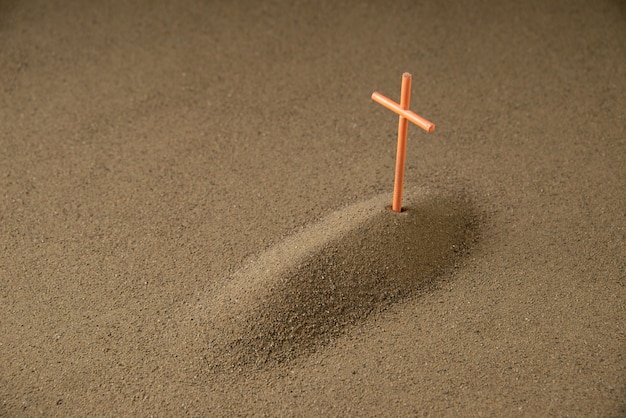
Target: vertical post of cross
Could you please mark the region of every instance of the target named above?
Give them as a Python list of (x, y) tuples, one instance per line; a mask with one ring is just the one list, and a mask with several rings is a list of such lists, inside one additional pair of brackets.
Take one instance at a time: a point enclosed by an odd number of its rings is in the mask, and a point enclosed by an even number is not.
[[(408, 121), (403, 115), (399, 115), (398, 139), (397, 143), (396, 164), (393, 199), (392, 204), (392, 210), (396, 212), (401, 212), (402, 197), (404, 176), (404, 172), (406, 156), (406, 149), (408, 126)], [(410, 105), (410, 98), (412, 75), (406, 71), (402, 76), (401, 94), (400, 107), (404, 110), (408, 110)]]

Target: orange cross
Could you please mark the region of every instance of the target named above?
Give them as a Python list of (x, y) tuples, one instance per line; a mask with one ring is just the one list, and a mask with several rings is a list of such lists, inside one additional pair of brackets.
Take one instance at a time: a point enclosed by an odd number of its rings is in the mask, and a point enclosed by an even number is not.
[(406, 153), (406, 145), (408, 126), (408, 122), (410, 121), (418, 126), (428, 132), (433, 132), (435, 128), (434, 124), (413, 112), (409, 110), (410, 96), (412, 75), (406, 71), (402, 76), (401, 97), (400, 105), (397, 103), (375, 91), (371, 96), (373, 100), (391, 110), (399, 115), (398, 141), (397, 148), (396, 165), (393, 200), (392, 210), (396, 212), (401, 212), (402, 193)]

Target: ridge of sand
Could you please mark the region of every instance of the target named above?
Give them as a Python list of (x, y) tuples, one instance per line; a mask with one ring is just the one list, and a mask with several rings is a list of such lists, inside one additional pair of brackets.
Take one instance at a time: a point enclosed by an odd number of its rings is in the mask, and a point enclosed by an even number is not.
[(388, 194), (380, 195), (341, 209), (284, 240), (248, 262), (231, 276), (224, 286), (212, 295), (206, 318), (214, 366), (230, 368), (250, 366), (259, 367), (294, 358), (332, 341), (345, 327), (362, 321), (371, 313), (426, 286), (462, 252), (476, 236), (476, 222), (468, 199), (449, 193), (435, 192), (425, 189), (414, 189), (406, 194), (402, 213), (393, 213), (387, 205)]

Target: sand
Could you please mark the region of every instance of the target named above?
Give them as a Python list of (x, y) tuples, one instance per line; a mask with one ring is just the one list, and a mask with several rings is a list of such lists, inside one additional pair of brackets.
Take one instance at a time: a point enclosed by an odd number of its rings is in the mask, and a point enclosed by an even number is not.
[[(292, 2), (212, 1), (106, 2), (11, 0), (0, 2), (0, 416), (604, 416), (626, 416), (626, 6), (623, 1), (402, 1)], [(409, 126), (404, 213), (390, 212), (398, 117), (369, 98), (374, 90), (399, 101), (401, 74), (413, 73), (411, 109), (438, 125), (432, 134)]]

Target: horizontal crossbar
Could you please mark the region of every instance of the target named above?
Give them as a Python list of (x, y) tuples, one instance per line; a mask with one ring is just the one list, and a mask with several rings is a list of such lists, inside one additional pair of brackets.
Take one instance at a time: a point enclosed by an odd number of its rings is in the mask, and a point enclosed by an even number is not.
[(403, 109), (399, 104), (395, 102), (383, 95), (375, 91), (371, 96), (373, 100), (389, 109), (413, 123), (424, 130), (428, 132), (433, 132), (435, 129), (435, 125), (431, 122), (427, 120), (413, 112), (407, 109)]

